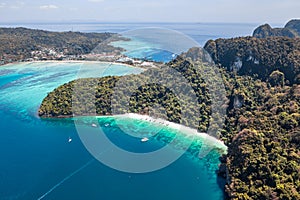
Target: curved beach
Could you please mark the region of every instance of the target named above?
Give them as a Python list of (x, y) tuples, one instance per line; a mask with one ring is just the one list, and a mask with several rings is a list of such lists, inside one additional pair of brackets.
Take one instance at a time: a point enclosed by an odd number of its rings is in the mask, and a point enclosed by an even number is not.
[(128, 114), (119, 115), (107, 116), (97, 116), (97, 118), (111, 117), (122, 118), (128, 118), (140, 120), (147, 121), (154, 124), (166, 127), (179, 131), (180, 133), (188, 138), (194, 139), (198, 138), (206, 144), (207, 146), (221, 150), (222, 153), (226, 154), (227, 152), (227, 146), (220, 140), (216, 138), (205, 133), (198, 132), (197, 130), (183, 125), (172, 122), (159, 118), (157, 118), (157, 119), (147, 115), (144, 115), (132, 113), (128, 113)]

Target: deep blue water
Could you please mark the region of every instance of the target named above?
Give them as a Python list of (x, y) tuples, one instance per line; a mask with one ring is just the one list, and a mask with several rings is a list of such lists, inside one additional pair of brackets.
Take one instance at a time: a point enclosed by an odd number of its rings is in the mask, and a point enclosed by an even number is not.
[[(43, 199), (108, 199), (112, 200), (127, 199), (137, 200), (142, 199), (212, 199), (216, 200), (224, 198), (215, 171), (219, 163), (218, 159), (219, 154), (216, 150), (212, 150), (209, 155), (202, 159), (195, 158), (191, 152), (187, 152), (178, 160), (169, 166), (158, 171), (144, 174), (134, 174), (117, 171), (95, 160), (83, 145), (76, 131), (73, 121), (69, 119), (47, 120), (42, 120), (36, 116), (38, 107), (47, 93), (60, 85), (76, 78), (79, 70), (81, 71), (81, 77), (96, 77), (110, 75), (121, 75), (133, 73), (141, 73), (140, 69), (118, 65), (99, 64), (61, 63), (41, 62), (43, 63), (26, 63), (7, 65), (0, 68), (0, 149), (0, 200), (16, 199), (29, 200), (42, 198)], [(99, 118), (99, 125), (106, 129), (105, 134), (118, 146), (132, 152), (147, 152), (162, 148), (174, 133), (171, 129), (163, 128), (159, 138), (152, 138), (146, 143), (141, 143), (139, 138), (129, 136), (116, 126), (112, 124), (109, 118)], [(124, 124), (133, 124), (135, 127), (125, 126), (129, 131), (138, 130), (136, 126), (143, 127), (143, 131), (137, 131), (138, 134), (147, 134), (153, 130), (154, 125), (137, 120), (133, 121), (129, 119)], [(209, 145), (200, 138), (194, 142), (195, 148), (199, 148), (203, 145)], [(88, 118), (83, 118), (87, 130), (92, 128)], [(72, 138), (72, 143), (68, 142), (68, 138)], [(109, 121), (110, 127), (104, 126)], [(185, 141), (184, 136), (180, 141)], [(173, 151), (178, 151), (175, 146)]]

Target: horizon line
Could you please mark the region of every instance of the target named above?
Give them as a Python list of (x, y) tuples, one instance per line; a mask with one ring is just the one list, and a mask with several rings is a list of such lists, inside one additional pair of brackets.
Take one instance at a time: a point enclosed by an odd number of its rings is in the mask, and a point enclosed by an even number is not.
[(151, 24), (155, 23), (156, 24), (254, 24), (266, 24), (266, 23), (270, 24), (279, 25), (285, 24), (286, 23), (276, 22), (224, 22), (220, 21), (208, 22), (198, 21), (200, 22), (184, 21), (175, 22), (173, 21), (158, 21), (160, 22), (154, 21), (106, 21), (86, 20), (81, 21), (79, 20), (64, 20), (60, 21), (21, 21), (1, 22), (0, 20), (0, 25), (9, 25), (28, 24), (77, 24)]

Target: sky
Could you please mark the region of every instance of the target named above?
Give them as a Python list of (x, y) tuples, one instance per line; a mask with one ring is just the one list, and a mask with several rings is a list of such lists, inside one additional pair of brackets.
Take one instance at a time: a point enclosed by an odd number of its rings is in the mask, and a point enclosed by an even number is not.
[(0, 0), (0, 23), (23, 22), (93, 22), (187, 22), (224, 22), (233, 23), (278, 23), (283, 24), (293, 18), (300, 18), (300, 0), (205, 0), (114, 0), (41, 0), (37, 1), (31, 0)]

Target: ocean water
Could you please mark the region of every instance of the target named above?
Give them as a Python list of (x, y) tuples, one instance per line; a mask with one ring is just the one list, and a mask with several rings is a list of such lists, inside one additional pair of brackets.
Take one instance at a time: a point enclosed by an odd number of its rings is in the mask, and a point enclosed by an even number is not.
[(132, 39), (128, 41), (120, 41), (112, 42), (111, 44), (118, 47), (125, 49), (123, 53), (129, 57), (134, 58), (149, 60), (153, 60), (159, 62), (166, 62), (170, 61), (175, 58), (183, 52), (187, 52), (190, 48), (195, 47), (201, 47), (199, 43), (194, 39), (185, 34), (178, 31), (164, 28), (145, 28), (130, 30), (122, 33), (122, 36)]
[[(142, 199), (151, 200), (156, 199), (160, 200), (171, 199), (177, 200), (194, 199), (208, 199), (217, 200), (223, 198), (223, 180), (218, 179), (215, 171), (218, 167), (219, 150), (214, 149), (203, 159), (197, 158), (197, 151), (204, 145), (210, 145), (200, 138), (194, 141), (190, 151), (186, 152), (181, 158), (167, 167), (151, 173), (137, 174), (121, 172), (111, 168), (97, 161), (85, 148), (80, 139), (72, 119), (62, 119), (42, 120), (36, 114), (39, 106), (45, 96), (58, 86), (69, 81), (76, 79), (78, 71), (80, 71), (80, 77), (98, 77), (110, 75), (120, 75), (140, 73), (141, 69), (119, 65), (92, 63), (87, 64), (77, 63), (39, 62), (41, 63), (28, 63), (12, 64), (0, 67), (0, 159), (0, 200), (20, 199), (24, 200), (41, 199), (71, 199), (75, 200), (90, 199), (107, 199), (112, 200), (127, 199), (138, 200)], [(111, 117), (96, 118), (99, 125), (105, 130), (105, 134), (119, 147), (137, 153), (154, 151), (166, 145), (177, 131), (163, 126), (158, 135), (152, 138), (146, 143), (141, 143), (139, 138), (130, 136), (123, 130), (134, 131), (142, 136), (152, 132), (155, 124), (135, 119), (125, 119), (122, 129), (115, 125)], [(91, 128), (90, 118), (86, 117), (81, 119), (87, 129)], [(178, 151), (179, 142), (178, 147), (174, 146), (174, 151)], [(67, 141), (72, 137), (72, 143)], [(134, 126), (125, 126), (129, 124)]]

